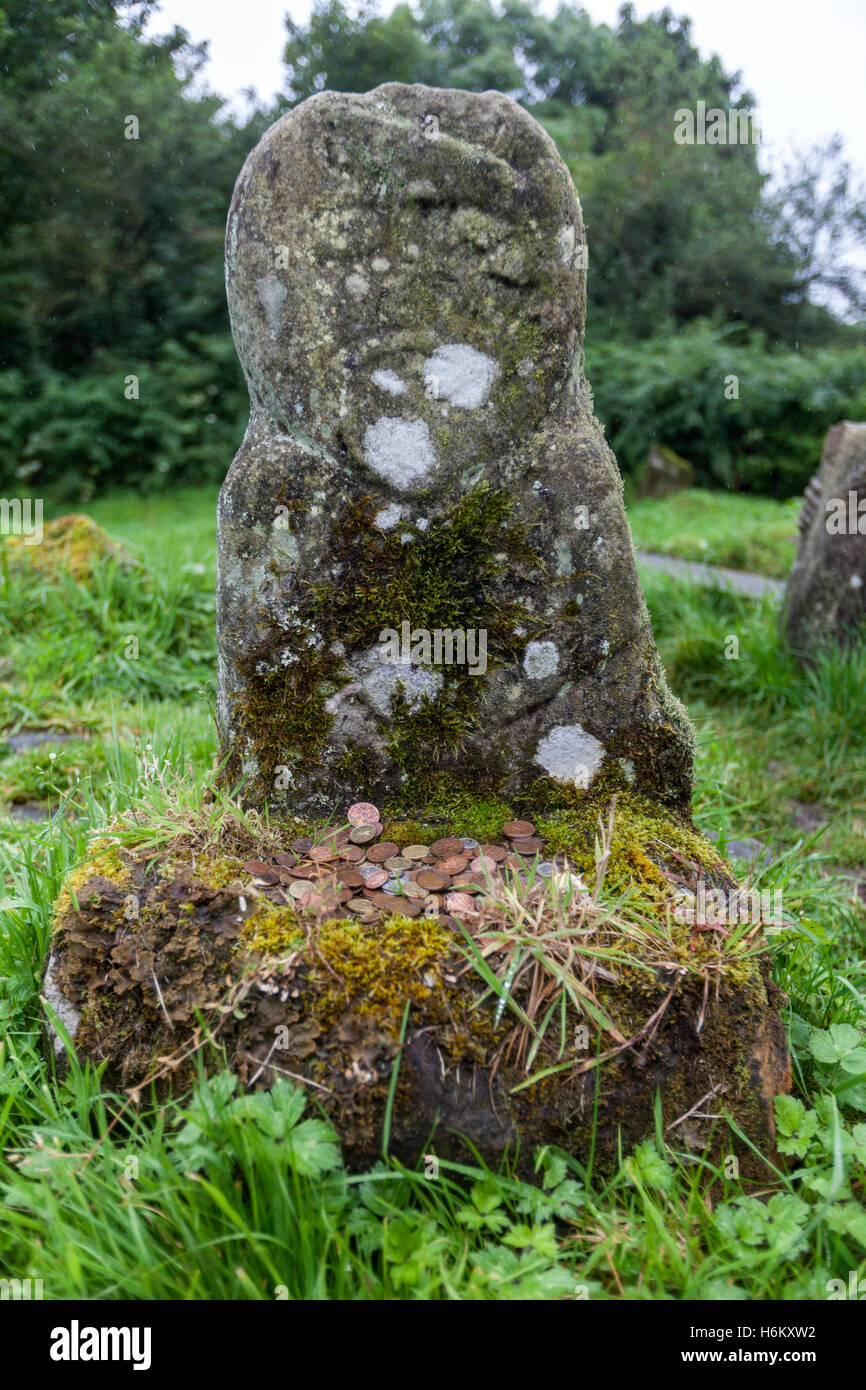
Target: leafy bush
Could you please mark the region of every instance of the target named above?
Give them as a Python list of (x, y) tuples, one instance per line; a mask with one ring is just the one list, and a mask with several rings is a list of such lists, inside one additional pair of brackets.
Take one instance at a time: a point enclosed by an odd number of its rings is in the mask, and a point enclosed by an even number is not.
[[(597, 407), (624, 475), (633, 476), (643, 467), (649, 443), (659, 441), (684, 454), (694, 464), (699, 484), (783, 497), (798, 494), (817, 467), (826, 430), (840, 418), (866, 419), (866, 353), (856, 344), (796, 351), (768, 347), (762, 335), (703, 320), (640, 342), (589, 338), (587, 368)], [(83, 502), (114, 484), (149, 491), (180, 483), (220, 482), (242, 437), (247, 411), (246, 391), (229, 334), (196, 337), (187, 344), (168, 341), (155, 360), (141, 362), (102, 351), (84, 374), (71, 376), (45, 368), (31, 387), (16, 369), (0, 373), (0, 489), (8, 495), (27, 492)], [(738, 377), (739, 399), (725, 399), (725, 378)], [(138, 399), (126, 400), (125, 383), (131, 374), (138, 378)]]
[[(866, 419), (866, 354), (858, 343), (798, 351), (768, 346), (762, 335), (701, 320), (639, 343), (588, 338), (587, 369), (597, 408), (624, 475), (635, 475), (644, 464), (648, 445), (655, 440), (680, 452), (694, 465), (700, 485), (728, 487), (783, 498), (801, 492), (819, 462), (825, 431), (840, 418)], [(737, 376), (739, 399), (726, 399), (726, 377)]]
[[(231, 338), (227, 335), (194, 338), (189, 346), (167, 341), (154, 361), (140, 362), (100, 353), (83, 376), (69, 376), (53, 370), (43, 370), (30, 394), (25, 392), (20, 372), (0, 372), (0, 486), (8, 493), (25, 490), (36, 495), (46, 491), (59, 498), (86, 500), (112, 483), (151, 491), (182, 480), (201, 482), (221, 480), (242, 437), (247, 409), (246, 393)], [(137, 398), (127, 399), (128, 377), (137, 377)]]

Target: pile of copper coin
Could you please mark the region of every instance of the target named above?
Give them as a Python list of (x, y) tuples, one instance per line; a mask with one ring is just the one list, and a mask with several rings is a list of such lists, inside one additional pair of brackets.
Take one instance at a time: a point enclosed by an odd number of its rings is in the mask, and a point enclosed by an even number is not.
[(503, 842), (483, 844), (469, 837), (444, 837), (428, 845), (385, 840), (378, 808), (364, 801), (348, 808), (346, 825), (326, 827), (313, 838), (299, 837), (269, 862), (252, 859), (245, 862), (243, 869), (253, 877), (253, 886), (269, 900), (321, 917), (352, 918), (366, 925), (394, 915), (435, 917), (449, 924), (464, 916), (479, 916), (485, 897), (498, 884), (511, 878), (525, 884), (530, 875), (539, 881), (569, 868), (561, 856), (545, 859), (543, 842), (530, 821), (514, 820), (503, 825)]

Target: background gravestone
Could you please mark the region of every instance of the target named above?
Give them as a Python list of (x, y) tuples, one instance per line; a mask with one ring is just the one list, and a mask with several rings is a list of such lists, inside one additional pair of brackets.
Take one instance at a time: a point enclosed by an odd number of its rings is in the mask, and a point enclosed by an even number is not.
[(841, 422), (833, 426), (826, 436), (819, 473), (808, 483), (800, 523), (800, 538), (797, 556), (788, 582), (785, 607), (785, 631), (792, 648), (805, 658), (826, 642), (846, 643), (857, 630), (862, 630), (866, 611), (866, 423)]
[[(361, 796), (422, 808), (460, 787), (541, 804), (558, 782), (577, 790), (629, 784), (687, 811), (691, 792), (691, 735), (684, 713), (665, 687), (636, 570), (616, 462), (604, 441), (582, 370), (586, 250), (580, 209), (567, 169), (541, 126), (504, 96), (389, 84), (364, 95), (318, 94), (275, 123), (250, 155), (236, 185), (227, 230), (227, 282), (233, 332), (251, 396), (250, 425), (220, 494), (218, 534), (219, 723), (223, 756), (250, 804), (325, 814), (339, 800)], [(430, 664), (422, 634), (486, 633), (486, 664)], [(383, 664), (379, 637), (407, 623), (408, 644)]]
[(663, 445), (653, 444), (648, 449), (645, 467), (636, 483), (636, 495), (641, 498), (663, 499), (677, 492), (695, 486), (695, 472), (693, 466), (673, 450)]

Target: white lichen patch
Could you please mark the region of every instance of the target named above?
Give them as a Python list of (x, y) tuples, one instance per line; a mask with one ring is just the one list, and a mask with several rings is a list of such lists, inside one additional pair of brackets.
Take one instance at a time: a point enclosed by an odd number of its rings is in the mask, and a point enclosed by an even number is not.
[(355, 298), (360, 298), (366, 295), (369, 290), (369, 281), (360, 273), (356, 272), (349, 275), (345, 281), (345, 287), (348, 293)]
[(392, 530), (402, 519), (404, 509), (399, 503), (392, 503), (380, 510), (375, 517), (375, 524), (378, 529), (385, 531)]
[(476, 409), (487, 401), (493, 382), (501, 371), (495, 360), (466, 344), (446, 344), (439, 348), (423, 363), (424, 386), (430, 393), (456, 407), (467, 409)]
[(417, 178), (409, 181), (406, 187), (406, 196), (411, 200), (423, 203), (431, 202), (435, 203), (438, 196), (437, 186), (428, 178)]
[(581, 789), (587, 789), (604, 758), (605, 749), (601, 742), (578, 724), (556, 726), (540, 741), (534, 759), (555, 780), (573, 784)]
[(397, 417), (382, 417), (365, 431), (363, 443), (365, 460), (370, 468), (396, 488), (406, 490), (427, 476), (435, 465), (436, 459), (427, 424), (422, 419), (407, 420)]
[(570, 224), (565, 224), (560, 229), (557, 235), (557, 247), (559, 260), (565, 265), (570, 266), (573, 258), (575, 246), (575, 227)]
[(410, 712), (415, 712), (421, 708), (424, 699), (433, 699), (442, 688), (443, 677), (441, 672), (428, 666), (414, 664), (410, 661), (381, 661), (383, 649), (377, 646), (367, 652), (358, 664), (357, 679), (369, 702), (378, 713), (386, 718), (391, 716), (398, 686), (402, 686), (407, 706)]
[(371, 379), (372, 383), (392, 396), (398, 396), (404, 394), (407, 388), (405, 383), (395, 371), (388, 369), (378, 369), (372, 373)]
[(273, 537), (273, 548), (275, 557), (286, 560), (293, 565), (300, 563), (300, 550), (298, 541), (294, 534), (281, 525), (278, 518), (272, 523)]
[(531, 641), (526, 646), (523, 659), (523, 668), (528, 678), (534, 680), (544, 679), (556, 673), (559, 665), (559, 653), (553, 641)]
[[(43, 983), (43, 996), (70, 1037), (74, 1041), (80, 1021), (80, 1013), (66, 996), (62, 994), (54, 978), (55, 958), (50, 955)], [(53, 1049), (56, 1056), (61, 1057), (65, 1056), (65, 1044), (52, 1023), (50, 1027)]]
[(283, 304), (287, 296), (287, 287), (278, 277), (261, 277), (256, 280), (256, 291), (263, 308), (268, 326), (271, 333), (276, 336), (281, 330)]

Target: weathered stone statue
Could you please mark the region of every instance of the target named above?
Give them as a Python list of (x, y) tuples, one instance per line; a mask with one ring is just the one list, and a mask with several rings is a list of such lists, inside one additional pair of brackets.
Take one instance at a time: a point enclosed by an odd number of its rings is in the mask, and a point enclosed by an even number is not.
[(806, 660), (821, 646), (832, 642), (844, 644), (858, 631), (863, 632), (866, 618), (866, 424), (844, 421), (833, 426), (826, 435), (820, 468), (807, 487), (800, 522), (800, 543), (786, 592), (785, 627), (790, 645)]
[(233, 332), (250, 391), (250, 425), (220, 494), (218, 546), (219, 716), (222, 750), (249, 803), (325, 814), (338, 801), (362, 795), (422, 809), (461, 786), (509, 797), (528, 791), (542, 805), (555, 781), (576, 789), (629, 784), (682, 809), (691, 801), (691, 738), (684, 712), (666, 689), (636, 571), (618, 471), (595, 417), (582, 369), (586, 252), (581, 212), (570, 177), (550, 138), (528, 114), (504, 96), (389, 84), (364, 95), (316, 95), (274, 124), (248, 158), (237, 183), (227, 226), (227, 282)]

